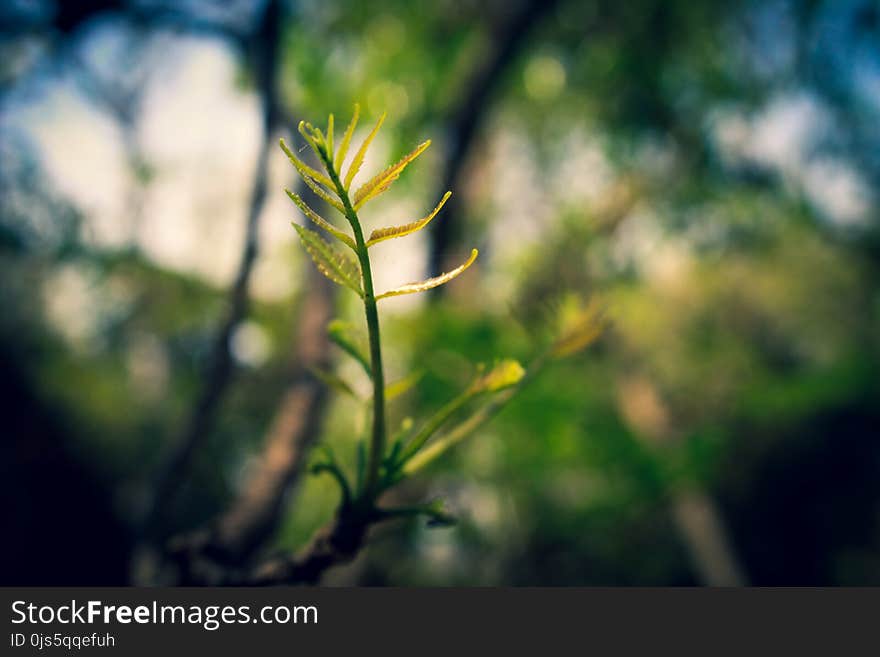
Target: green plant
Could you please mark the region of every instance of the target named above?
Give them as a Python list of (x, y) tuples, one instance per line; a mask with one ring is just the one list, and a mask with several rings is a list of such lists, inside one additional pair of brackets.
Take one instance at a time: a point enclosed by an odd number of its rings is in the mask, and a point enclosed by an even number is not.
[[(481, 426), (552, 356), (563, 355), (587, 345), (598, 333), (597, 313), (594, 305), (581, 312), (533, 364), (528, 371), (516, 360), (504, 359), (489, 368), (480, 366), (475, 377), (463, 391), (421, 424), (409, 423), (389, 441), (385, 419), (387, 399), (415, 381), (415, 376), (386, 388), (383, 368), (378, 301), (393, 296), (421, 292), (448, 282), (466, 270), (478, 256), (476, 248), (462, 265), (447, 273), (377, 294), (374, 289), (369, 248), (380, 241), (404, 237), (426, 227), (441, 209), (452, 193), (447, 191), (434, 209), (423, 218), (404, 225), (377, 229), (365, 238), (358, 212), (368, 202), (387, 190), (409, 164), (431, 145), (428, 140), (351, 192), (352, 181), (361, 167), (366, 152), (384, 120), (384, 114), (359, 147), (343, 175), (344, 164), (359, 115), (358, 105), (338, 147), (334, 149), (334, 117), (330, 115), (326, 132), (302, 121), (298, 129), (321, 163), (323, 171), (310, 167), (281, 139), (281, 147), (308, 187), (346, 220), (350, 232), (323, 217), (294, 192), (286, 192), (307, 218), (345, 248), (324, 239), (318, 231), (294, 224), (305, 249), (324, 276), (356, 293), (363, 303), (368, 337), (367, 354), (358, 344), (348, 326), (336, 319), (327, 329), (332, 340), (359, 363), (372, 382), (370, 409), (372, 420), (367, 445), (359, 444), (355, 477), (349, 477), (331, 451), (325, 448), (323, 458), (311, 468), (313, 472), (327, 473), (337, 481), (343, 495), (337, 522), (324, 540), (327, 553), (351, 552), (359, 546), (365, 529), (372, 522), (393, 517), (423, 515), (433, 523), (450, 523), (450, 517), (438, 502), (403, 508), (380, 508), (379, 497), (402, 480), (418, 472)], [(449, 421), (467, 407), (476, 407), (466, 420), (440, 434)], [(331, 373), (320, 373), (326, 381), (345, 391), (351, 388)]]

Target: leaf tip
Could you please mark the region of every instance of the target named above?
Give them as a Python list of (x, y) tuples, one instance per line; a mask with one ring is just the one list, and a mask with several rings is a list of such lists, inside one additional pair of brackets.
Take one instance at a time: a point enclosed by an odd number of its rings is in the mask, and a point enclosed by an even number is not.
[(496, 364), (489, 372), (483, 375), (476, 380), (471, 388), (474, 393), (485, 392), (496, 392), (513, 386), (519, 383), (526, 375), (526, 371), (520, 363), (514, 359), (504, 359)]

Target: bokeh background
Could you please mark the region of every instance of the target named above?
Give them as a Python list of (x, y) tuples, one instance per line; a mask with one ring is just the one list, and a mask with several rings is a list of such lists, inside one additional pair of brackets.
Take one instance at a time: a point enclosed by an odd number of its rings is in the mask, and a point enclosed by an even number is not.
[[(294, 126), (302, 118), (321, 124), (331, 110), (343, 126), (358, 101), (364, 114), (358, 138), (384, 110), (390, 115), (363, 169), (373, 173), (429, 136), (435, 145), (363, 216), (368, 228), (416, 219), (452, 188), (454, 199), (426, 231), (375, 249), (379, 289), (441, 271), (478, 246), (478, 265), (439, 293), (389, 300), (381, 321), (390, 379), (420, 371), (420, 383), (392, 406), (392, 423), (435, 410), (470, 378), (475, 363), (511, 356), (527, 362), (537, 353), (561, 298), (601, 298), (610, 325), (590, 349), (547, 370), (489, 425), (399, 493), (411, 499), (443, 497), (460, 522), (442, 530), (416, 521), (384, 525), (356, 561), (327, 575), (329, 584), (458, 585), (880, 584), (880, 393), (878, 389), (880, 290), (880, 5), (869, 0), (797, 1), (575, 0), (342, 2), (338, 0), (5, 2), (0, 3), (0, 485), (3, 489), (1, 583), (125, 583), (154, 488), (171, 460), (179, 464), (151, 532), (164, 537), (206, 524), (239, 496), (301, 370), (303, 322), (315, 294), (357, 323), (359, 306), (316, 279), (289, 223), (302, 220), (282, 190), (298, 183), (276, 140), (304, 145)], [(329, 480), (296, 475), (263, 550), (295, 550), (331, 516), (339, 495)], [(358, 402), (336, 393), (318, 405), (315, 433), (349, 460), (363, 421)], [(340, 353), (318, 354), (363, 393), (368, 382)]]

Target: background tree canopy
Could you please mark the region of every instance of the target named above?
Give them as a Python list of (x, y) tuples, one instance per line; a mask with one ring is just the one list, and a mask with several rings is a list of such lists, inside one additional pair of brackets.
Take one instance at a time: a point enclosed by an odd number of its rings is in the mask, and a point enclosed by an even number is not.
[(509, 356), (529, 362), (568, 303), (596, 297), (606, 310), (609, 325), (592, 348), (547, 370), (485, 428), (395, 494), (401, 500), (443, 497), (459, 523), (435, 529), (416, 521), (382, 524), (353, 563), (327, 572), (326, 583), (410, 585), (736, 584), (783, 585), (880, 584), (880, 215), (880, 6), (868, 0), (810, 1), (558, 0), (402, 2), (92, 0), (78, 3), (6, 2), (0, 6), (0, 400), (2, 406), (3, 584), (126, 583), (149, 578), (141, 547), (214, 525), (230, 562), (301, 547), (331, 515), (340, 495), (330, 480), (304, 474), (318, 439), (346, 455), (364, 428), (358, 400), (314, 384), (313, 366), (332, 369), (365, 395), (368, 381), (326, 338), (323, 328), (333, 312), (362, 324), (360, 306), (330, 290), (303, 255), (289, 222), (301, 220), (283, 190), (297, 184), (277, 140), (304, 147), (295, 124), (335, 112), (342, 127), (356, 101), (364, 115), (358, 139), (384, 110), (389, 114), (360, 175), (369, 175), (430, 136), (433, 148), (363, 215), (368, 229), (413, 221), (450, 189), (455, 193), (429, 230), (407, 237), (407, 249), (374, 247), (377, 286), (384, 289), (455, 267), (477, 244), (481, 257), (467, 273), (427, 298), (401, 297), (385, 301), (382, 328), (390, 382), (417, 371), (421, 379), (391, 406), (390, 427), (439, 408), (473, 376), (475, 364)]

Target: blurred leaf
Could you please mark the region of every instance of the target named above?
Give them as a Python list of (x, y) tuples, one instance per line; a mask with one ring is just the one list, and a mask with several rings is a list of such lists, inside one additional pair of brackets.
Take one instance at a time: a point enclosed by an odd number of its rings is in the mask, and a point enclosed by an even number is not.
[(325, 384), (343, 394), (348, 395), (356, 399), (361, 399), (351, 386), (343, 379), (338, 375), (332, 372), (316, 367), (311, 369), (312, 373), (321, 380)]
[(364, 336), (360, 335), (354, 327), (350, 324), (341, 320), (336, 319), (331, 321), (328, 325), (327, 329), (329, 337), (333, 342), (356, 360), (361, 366), (367, 375), (371, 377), (372, 375), (369, 359), (367, 355), (366, 341)]
[(597, 299), (593, 298), (585, 307), (580, 307), (579, 303), (574, 309), (567, 309), (563, 306), (561, 319), (562, 327), (559, 335), (551, 350), (551, 355), (560, 358), (571, 355), (585, 348), (599, 337), (603, 329), (602, 307)]
[(487, 373), (479, 377), (471, 386), (470, 390), (475, 394), (486, 392), (496, 392), (515, 385), (519, 383), (525, 375), (526, 371), (518, 361), (511, 359), (504, 359), (498, 363)]
[(387, 403), (404, 394), (410, 390), (421, 380), (424, 375), (424, 371), (416, 371), (403, 378), (389, 384), (385, 388), (385, 397)]

